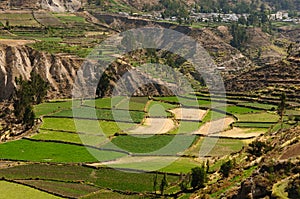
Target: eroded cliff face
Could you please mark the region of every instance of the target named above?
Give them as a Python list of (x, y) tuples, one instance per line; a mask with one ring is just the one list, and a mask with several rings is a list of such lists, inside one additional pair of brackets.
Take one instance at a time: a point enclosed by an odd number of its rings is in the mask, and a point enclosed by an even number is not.
[[(29, 47), (20, 45), (13, 46), (1, 44), (0, 49), (0, 100), (11, 99), (16, 87), (15, 77), (21, 77), (26, 80), (29, 80), (31, 71), (34, 71), (40, 75), (43, 79), (49, 83), (50, 88), (48, 92), (48, 99), (61, 98), (71, 98), (73, 90), (76, 80), (80, 82), (83, 86), (80, 91), (89, 93), (83, 97), (94, 97), (98, 86), (99, 97), (106, 97), (111, 96), (114, 92), (118, 95), (125, 95), (124, 90), (128, 87), (131, 91), (131, 95), (138, 96), (161, 95), (171, 95), (174, 93), (166, 87), (170, 87), (172, 91), (177, 89), (176, 85), (166, 85), (158, 79), (153, 78), (136, 69), (125, 62), (119, 62), (116, 60), (106, 72), (107, 79), (106, 80), (101, 77), (101, 70), (95, 69), (93, 68), (102, 67), (97, 64), (93, 64), (84, 59), (63, 55), (52, 55), (48, 53), (37, 51)], [(90, 65), (89, 70), (85, 68), (84, 77), (77, 75), (79, 70), (85, 64)], [(91, 82), (96, 82), (91, 86)]]
[(71, 96), (71, 90), (76, 74), (76, 70), (80, 67), (84, 60), (78, 58), (67, 56), (51, 55), (47, 53), (37, 51), (29, 47), (25, 46), (16, 46), (0, 45), (0, 100), (12, 98), (13, 93), (16, 85), (15, 80), (16, 77), (21, 77), (27, 80), (30, 78), (30, 72), (35, 71), (50, 84), (50, 89), (48, 97), (54, 98), (55, 97), (63, 97), (63, 98)]
[(79, 10), (86, 1), (82, 0), (31, 0), (21, 0), (23, 1), (17, 0), (8, 0), (6, 1), (1, 1), (0, 4), (0, 8), (4, 10), (17, 9), (27, 9), (31, 10), (42, 9), (48, 10), (54, 12), (74, 12)]

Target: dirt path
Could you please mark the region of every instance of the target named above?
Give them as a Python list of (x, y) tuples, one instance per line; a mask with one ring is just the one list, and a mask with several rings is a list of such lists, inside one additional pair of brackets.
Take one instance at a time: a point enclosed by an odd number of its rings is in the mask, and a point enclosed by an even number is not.
[(141, 125), (134, 129), (129, 131), (130, 133), (139, 134), (163, 134), (168, 132), (177, 127), (172, 119), (164, 118), (146, 118), (143, 125)]
[(205, 123), (205, 124), (201, 126), (199, 130), (195, 132), (193, 132), (193, 134), (197, 134), (208, 135), (215, 134), (224, 131), (224, 130), (229, 128), (230, 124), (231, 124), (236, 121), (234, 119), (230, 117), (226, 117), (226, 118), (221, 119)]
[(200, 121), (204, 118), (207, 113), (207, 110), (196, 109), (182, 108), (175, 108), (177, 109), (170, 110), (168, 111), (174, 114), (176, 119), (181, 120), (191, 120)]

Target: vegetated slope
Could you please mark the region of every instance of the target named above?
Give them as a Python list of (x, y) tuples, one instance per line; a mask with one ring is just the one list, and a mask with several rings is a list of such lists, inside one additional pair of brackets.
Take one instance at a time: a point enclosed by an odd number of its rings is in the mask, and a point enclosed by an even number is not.
[(227, 90), (243, 92), (244, 91), (256, 91), (268, 88), (266, 92), (270, 94), (271, 93), (276, 93), (276, 88), (282, 87), (287, 93), (296, 95), (299, 93), (300, 85), (300, 78), (299, 45), (295, 45), (291, 51), (289, 57), (285, 60), (280, 61), (275, 63), (260, 67), (256, 68), (241, 74), (225, 82)]
[[(242, 182), (240, 186), (236, 187), (239, 189), (233, 189), (234, 191), (229, 191), (228, 194), (229, 198), (246, 198), (251, 195), (255, 198), (262, 198), (267, 196), (271, 197), (272, 196), (279, 197), (275, 186), (279, 184), (284, 180), (291, 182), (296, 178), (299, 173), (300, 169), (300, 158), (299, 160), (300, 153), (299, 146), (300, 148), (299, 137), (300, 128), (296, 127), (288, 130), (282, 131), (277, 132), (270, 135), (264, 136), (259, 139), (261, 142), (266, 143), (266, 146), (262, 148), (263, 156), (262, 154), (261, 159), (256, 155), (251, 154), (248, 157), (249, 160), (257, 160), (257, 168), (253, 174), (248, 178)], [(287, 186), (282, 188), (282, 192), (289, 192), (293, 190), (286, 190)], [(293, 197), (289, 196), (289, 198), (298, 198), (299, 196)]]
[(243, 44), (242, 50), (243, 54), (249, 58), (253, 61), (258, 65), (263, 65), (268, 63), (272, 63), (280, 61), (283, 57), (287, 56), (287, 54), (286, 50), (289, 44), (288, 40), (276, 39), (274, 40), (271, 35), (262, 31), (260, 28), (248, 28), (247, 30), (247, 34), (248, 38), (244, 45)]
[[(238, 154), (225, 158), (223, 162), (224, 162), (231, 158), (233, 162), (233, 168), (230, 170), (228, 178), (223, 176), (218, 173), (211, 174), (210, 179), (213, 183), (209, 181), (206, 188), (198, 190), (192, 197), (208, 198), (208, 194), (212, 198), (227, 198), (234, 199), (257, 198), (282, 198), (277, 194), (283, 194), (287, 196), (293, 189), (288, 189), (288, 184), (291, 184), (295, 179), (299, 177), (300, 165), (300, 153), (299, 149), (300, 145), (299, 138), (300, 129), (299, 126), (286, 130), (280, 130), (275, 132), (267, 133), (257, 138), (253, 143), (246, 147)], [(289, 197), (290, 198), (299, 198), (299, 196)], [(278, 187), (280, 187), (280, 191), (278, 191)]]

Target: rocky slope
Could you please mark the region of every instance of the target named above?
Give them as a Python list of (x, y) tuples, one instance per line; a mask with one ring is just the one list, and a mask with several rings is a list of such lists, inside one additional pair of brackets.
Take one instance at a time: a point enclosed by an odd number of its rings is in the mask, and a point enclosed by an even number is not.
[(9, 0), (5, 1), (1, 1), (0, 4), (0, 8), (4, 10), (17, 9), (28, 9), (32, 10), (41, 9), (45, 9), (54, 12), (74, 12), (79, 10), (82, 6), (82, 2), (86, 2), (85, 1), (75, 0)]
[(80, 67), (83, 61), (83, 60), (77, 58), (66, 56), (52, 55), (42, 52), (35, 51), (31, 47), (16, 45), (18, 46), (0, 45), (0, 87), (2, 91), (0, 94), (0, 100), (7, 99), (12, 97), (15, 86), (15, 78), (21, 76), (25, 79), (30, 79), (30, 72), (33, 70), (40, 74), (50, 84), (51, 90), (49, 93), (49, 97), (69, 97), (71, 93), (71, 90), (76, 73), (76, 69)]

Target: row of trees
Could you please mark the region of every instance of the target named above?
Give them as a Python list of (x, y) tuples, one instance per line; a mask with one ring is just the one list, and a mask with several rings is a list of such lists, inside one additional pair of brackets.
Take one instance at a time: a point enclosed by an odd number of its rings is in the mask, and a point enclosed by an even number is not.
[(16, 79), (17, 89), (15, 90), (14, 99), (14, 113), (17, 118), (19, 122), (25, 125), (29, 128), (33, 126), (34, 124), (34, 120), (35, 116), (33, 110), (33, 105), (41, 103), (47, 94), (48, 87), (48, 83), (43, 80), (40, 75), (34, 72), (31, 72), (31, 78), (29, 81), (25, 80), (24, 81), (22, 77)]
[[(181, 189), (181, 191), (187, 191), (188, 187), (192, 187), (193, 190), (204, 188), (206, 183), (208, 179), (207, 175), (209, 171), (210, 167), (209, 165), (209, 161), (207, 159), (207, 163), (203, 163), (201, 167), (196, 167), (191, 169), (191, 172), (186, 175), (181, 174), (180, 179), (180, 183), (179, 185)], [(158, 185), (159, 186), (159, 190), (162, 196), (164, 193), (165, 189), (168, 185), (167, 176), (167, 174), (165, 173), (159, 185), (158, 179), (158, 174), (157, 172), (154, 176), (153, 181), (153, 189), (156, 194), (157, 190)], [(221, 165), (219, 172), (221, 173), (223, 177), (228, 177), (231, 171), (235, 164), (235, 161), (231, 160), (227, 161)]]

